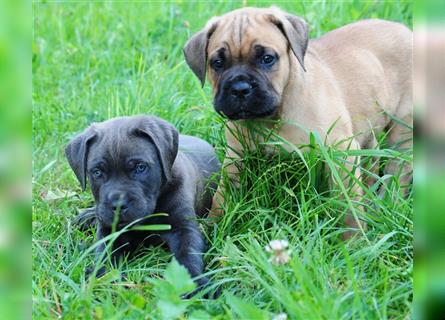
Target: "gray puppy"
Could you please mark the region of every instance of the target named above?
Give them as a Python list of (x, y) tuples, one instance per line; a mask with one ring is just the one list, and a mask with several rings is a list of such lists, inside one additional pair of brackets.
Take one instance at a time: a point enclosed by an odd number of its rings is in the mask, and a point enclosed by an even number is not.
[[(196, 218), (204, 215), (211, 206), (212, 191), (210, 177), (221, 169), (212, 146), (197, 137), (180, 135), (172, 125), (162, 119), (152, 116), (117, 117), (101, 123), (94, 123), (70, 142), (65, 151), (69, 163), (85, 191), (88, 176), (95, 201), (94, 216), (96, 220), (98, 241), (110, 234), (114, 225), (118, 230), (138, 220), (137, 225), (158, 224), (171, 224), (171, 230), (153, 233), (146, 231), (128, 231), (119, 236), (113, 244), (112, 261), (117, 262), (123, 253), (131, 252), (141, 245), (157, 245), (165, 242), (178, 261), (187, 268), (193, 278), (203, 273), (204, 266), (203, 262), (204, 242)], [(209, 281), (205, 277), (196, 281), (201, 288)], [(100, 257), (105, 248), (105, 243), (97, 248), (97, 256)], [(146, 217), (154, 213), (167, 213), (168, 216)], [(86, 215), (81, 215), (80, 220), (84, 219)], [(104, 268), (98, 274), (104, 273)]]

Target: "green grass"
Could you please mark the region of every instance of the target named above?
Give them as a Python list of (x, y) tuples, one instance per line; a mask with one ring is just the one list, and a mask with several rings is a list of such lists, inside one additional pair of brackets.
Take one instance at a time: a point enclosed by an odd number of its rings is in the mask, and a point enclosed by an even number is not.
[[(70, 222), (80, 208), (92, 205), (90, 192), (82, 192), (64, 157), (63, 150), (70, 138), (93, 121), (100, 121), (116, 116), (144, 113), (157, 115), (173, 123), (183, 133), (202, 137), (215, 145), (220, 156), (224, 155), (223, 120), (213, 111), (211, 91), (208, 85), (201, 89), (199, 82), (187, 67), (182, 56), (182, 46), (192, 33), (200, 29), (210, 17), (240, 7), (242, 2), (176, 2), (139, 3), (34, 3), (33, 74), (33, 313), (34, 318), (157, 319), (159, 315), (159, 283), (151, 281), (160, 276), (170, 260), (170, 254), (158, 248), (148, 249), (120, 268), (128, 275), (127, 287), (112, 272), (98, 281), (86, 281), (83, 270), (94, 261), (89, 249), (94, 243), (94, 234), (80, 232)], [(283, 312), (291, 319), (407, 319), (412, 314), (412, 196), (400, 197), (398, 179), (390, 177), (384, 197), (380, 198), (368, 187), (363, 202), (369, 227), (366, 236), (346, 244), (340, 240), (346, 208), (352, 205), (360, 215), (359, 203), (348, 203), (340, 190), (328, 190), (320, 168), (327, 165), (336, 172), (344, 167), (341, 154), (315, 141), (313, 151), (305, 156), (306, 166), (299, 156), (284, 160), (280, 154), (269, 160), (255, 153), (246, 154), (246, 167), (241, 175), (242, 186), (240, 190), (228, 189), (226, 213), (222, 221), (205, 231), (210, 248), (205, 258), (209, 274), (224, 291), (218, 300), (195, 299), (188, 304), (183, 318), (203, 316), (220, 319), (271, 316)], [(304, 16), (311, 27), (311, 36), (316, 37), (332, 29), (363, 18), (377, 17), (401, 22), (412, 26), (411, 3), (387, 0), (378, 2), (343, 1), (289, 2), (278, 4), (284, 9)], [(272, 239), (288, 239), (292, 260), (283, 266), (270, 265), (264, 247)], [(363, 155), (378, 155), (382, 160), (395, 156), (410, 162), (411, 156), (393, 154), (382, 146), (377, 150), (367, 150)], [(270, 3), (248, 1), (248, 5), (266, 6)]]

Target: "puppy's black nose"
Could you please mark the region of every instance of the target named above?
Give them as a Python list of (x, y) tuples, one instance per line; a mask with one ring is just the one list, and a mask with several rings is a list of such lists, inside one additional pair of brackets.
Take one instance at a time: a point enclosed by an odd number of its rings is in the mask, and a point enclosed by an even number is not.
[(114, 211), (119, 211), (123, 213), (128, 209), (129, 201), (127, 194), (122, 192), (113, 192), (108, 195), (108, 202), (111, 210)]
[(249, 96), (252, 92), (252, 86), (249, 82), (242, 80), (238, 81), (233, 82), (230, 88), (230, 92), (232, 96), (239, 98), (245, 97)]

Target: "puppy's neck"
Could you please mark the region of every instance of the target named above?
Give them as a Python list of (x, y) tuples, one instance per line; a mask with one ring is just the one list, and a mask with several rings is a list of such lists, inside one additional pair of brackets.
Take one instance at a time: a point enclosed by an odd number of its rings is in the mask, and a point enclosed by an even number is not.
[[(289, 77), (286, 85), (283, 91), (282, 97), (281, 104), (278, 110), (277, 115), (278, 119), (283, 120), (287, 120), (290, 107), (292, 105), (292, 109), (299, 106), (301, 102), (301, 95), (304, 95), (306, 90), (306, 78), (309, 71), (306, 65), (306, 72), (304, 71), (294, 55), (289, 55)], [(307, 65), (309, 63), (304, 63)]]
[(314, 94), (313, 90), (317, 90), (317, 85), (314, 81), (314, 77), (318, 67), (317, 67), (320, 63), (319, 58), (315, 50), (309, 45), (304, 61), (306, 71), (305, 72), (294, 55), (289, 55), (289, 78), (286, 86), (283, 91), (282, 100), (277, 115), (280, 120), (284, 121), (296, 119), (295, 114), (301, 112), (309, 107), (306, 102), (309, 96)]

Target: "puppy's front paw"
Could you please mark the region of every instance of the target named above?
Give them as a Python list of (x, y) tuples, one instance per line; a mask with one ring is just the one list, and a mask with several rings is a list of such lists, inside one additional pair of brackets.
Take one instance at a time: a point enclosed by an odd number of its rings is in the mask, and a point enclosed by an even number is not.
[(346, 226), (350, 228), (350, 230), (344, 232), (342, 236), (343, 241), (347, 241), (354, 238), (360, 238), (362, 235), (361, 229), (365, 231), (367, 230), (367, 223), (363, 221), (357, 220), (356, 220), (352, 214), (347, 214), (345, 221)]
[(213, 223), (214, 222), (224, 215), (224, 210), (221, 208), (214, 208), (216, 209), (211, 209), (208, 216), (209, 220), (209, 222)]
[(215, 288), (210, 288), (212, 285), (208, 278), (204, 278), (197, 284), (199, 285), (197, 290), (202, 291), (200, 290), (205, 290), (207, 291), (203, 296), (204, 299), (217, 299), (221, 294), (221, 289), (219, 286)]
[(72, 220), (72, 223), (78, 227), (81, 231), (85, 231), (91, 228), (92, 227), (96, 226), (97, 219), (96, 218), (96, 211), (95, 207), (94, 207), (83, 210)]
[(215, 195), (212, 200), (212, 206), (208, 216), (212, 221), (211, 222), (224, 215), (224, 211), (221, 206), (221, 199)]
[(202, 278), (197, 281), (198, 287), (193, 291), (183, 296), (184, 299), (189, 299), (191, 298), (201, 291), (205, 290), (207, 291), (202, 297), (202, 298), (207, 299), (216, 299), (221, 295), (221, 291), (219, 287), (215, 289), (210, 290), (206, 290), (211, 286), (209, 279), (207, 277), (203, 278)]
[[(103, 267), (99, 268), (96, 273), (95, 276), (96, 278), (100, 278), (105, 275), (106, 271), (106, 269), (103, 265)], [(86, 278), (90, 278), (93, 275), (94, 271), (94, 267), (87, 267), (85, 270), (85, 272)]]

